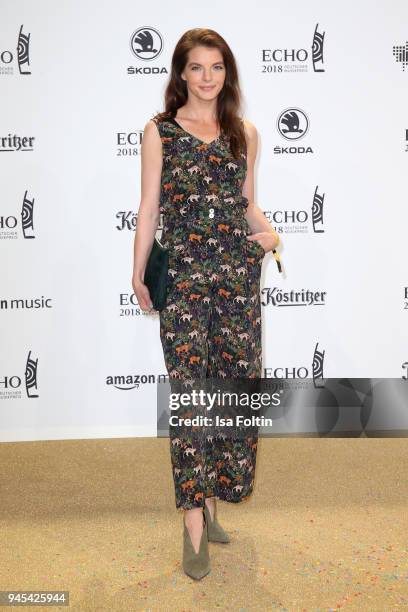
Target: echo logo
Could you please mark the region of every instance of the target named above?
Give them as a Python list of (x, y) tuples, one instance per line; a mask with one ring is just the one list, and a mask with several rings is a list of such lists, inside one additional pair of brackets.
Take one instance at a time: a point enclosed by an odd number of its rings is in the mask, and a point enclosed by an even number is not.
[(264, 374), (265, 378), (282, 378), (305, 379), (310, 378), (310, 370), (311, 370), (314, 386), (316, 388), (320, 388), (323, 386), (317, 383), (319, 380), (323, 380), (323, 368), (325, 351), (318, 348), (318, 343), (316, 343), (312, 361), (311, 367), (303, 366), (291, 366), (268, 368), (269, 367), (264, 368)]
[(283, 73), (300, 73), (308, 71), (307, 61), (311, 57), (313, 72), (325, 72), (323, 66), (323, 60), (324, 40), (325, 32), (322, 33), (318, 31), (318, 24), (316, 24), (311, 47), (311, 53), (305, 48), (284, 48), (262, 49), (262, 54), (263, 72), (276, 74)]
[(23, 31), (23, 25), (21, 25), (17, 41), (17, 45), (15, 51), (15, 53), (7, 49), (0, 50), (0, 75), (9, 75), (14, 73), (13, 62), (14, 64), (16, 58), (20, 75), (31, 75), (31, 71), (27, 68), (30, 64), (29, 56), (30, 34), (25, 34)]
[[(28, 196), (28, 192), (26, 189), (21, 206), (21, 211), (20, 215), (21, 219), (21, 227), (24, 239), (35, 239), (34, 230), (34, 198)], [(14, 215), (0, 215), (0, 239), (17, 239), (18, 237), (17, 228), (19, 224), (19, 219)]]
[[(21, 399), (22, 395), (23, 381), (23, 377), (18, 375), (4, 376), (0, 376), (0, 399)], [(38, 360), (33, 358), (30, 350), (27, 357), (24, 376), (25, 389), (27, 398), (31, 399), (39, 397), (37, 382)]]
[(130, 132), (117, 132), (116, 137), (116, 156), (125, 157), (131, 157), (140, 155), (140, 150), (142, 142), (143, 134), (143, 129), (138, 131)]
[(311, 225), (313, 233), (324, 233), (324, 224), (323, 213), (325, 194), (318, 193), (318, 186), (316, 186), (312, 199), (310, 210), (301, 209), (297, 210), (281, 209), (272, 211), (268, 210), (264, 211), (265, 217), (274, 225), (275, 229), (278, 233), (286, 233), (290, 234), (299, 233), (308, 233)]

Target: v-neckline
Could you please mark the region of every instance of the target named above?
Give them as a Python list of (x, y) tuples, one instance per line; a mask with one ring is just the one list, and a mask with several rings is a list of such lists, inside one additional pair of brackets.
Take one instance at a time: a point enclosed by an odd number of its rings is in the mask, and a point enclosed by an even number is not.
[(177, 126), (184, 132), (193, 138), (201, 143), (207, 145), (205, 146), (209, 146), (221, 139), (221, 133), (214, 139), (212, 141), (208, 142), (204, 141), (193, 134), (184, 129), (177, 121), (175, 118), (171, 118), (171, 119), (175, 124)]

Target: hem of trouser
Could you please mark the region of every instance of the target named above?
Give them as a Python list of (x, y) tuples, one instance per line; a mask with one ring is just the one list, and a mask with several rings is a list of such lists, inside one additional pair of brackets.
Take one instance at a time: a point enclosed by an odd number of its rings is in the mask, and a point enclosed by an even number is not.
[[(224, 499), (217, 496), (209, 496), (212, 497), (217, 497), (217, 501), (235, 504), (248, 501), (252, 494), (252, 491), (247, 494), (247, 495), (237, 499)], [(189, 510), (199, 508), (204, 508), (205, 504), (205, 498), (203, 503), (199, 504), (191, 503), (187, 505), (179, 504), (176, 503), (176, 510)]]

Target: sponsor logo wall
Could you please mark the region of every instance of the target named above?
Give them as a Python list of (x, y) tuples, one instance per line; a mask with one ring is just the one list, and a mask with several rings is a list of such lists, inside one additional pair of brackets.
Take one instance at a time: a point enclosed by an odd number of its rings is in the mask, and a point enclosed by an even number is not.
[[(177, 17), (162, 0), (149, 9), (129, 1), (105, 7), (100, 19), (94, 20), (100, 3), (62, 0), (57, 11), (51, 0), (38, 5), (5, 0), (0, 28), (0, 81), (2, 108), (0, 123), (0, 236), (1, 264), (0, 439), (4, 441), (156, 435), (156, 385), (166, 377), (159, 332), (159, 317), (142, 311), (132, 290), (133, 244), (140, 200), (140, 155), (144, 124), (162, 107), (174, 45), (185, 30), (202, 24), (195, 8), (186, 6)], [(238, 16), (246, 14), (247, 4), (238, 0), (233, 23), (228, 5), (217, 5), (208, 24), (228, 41), (237, 59), (243, 96), (243, 115), (256, 125), (260, 139), (256, 169), (256, 201), (281, 237), (282, 275), (270, 253), (264, 259), (261, 282), (264, 376), (319, 380), (328, 377), (408, 378), (407, 180), (408, 146), (408, 4), (398, 0), (390, 13), (387, 3), (316, 3), (314, 10), (298, 0), (277, 12), (271, 3), (259, 1), (249, 23)]]

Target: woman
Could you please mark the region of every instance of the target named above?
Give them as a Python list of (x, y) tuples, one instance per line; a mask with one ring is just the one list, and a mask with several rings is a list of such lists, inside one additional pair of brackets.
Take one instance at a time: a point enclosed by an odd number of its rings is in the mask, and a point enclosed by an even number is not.
[[(259, 285), (263, 256), (278, 244), (279, 238), (254, 200), (254, 166), (257, 149), (257, 131), (253, 124), (239, 118), (240, 92), (235, 59), (225, 40), (213, 30), (198, 28), (186, 32), (178, 42), (173, 54), (170, 79), (165, 93), (165, 111), (156, 115), (145, 124), (141, 156), (141, 199), (135, 236), (133, 286), (140, 307), (145, 311), (152, 308), (149, 292), (143, 281), (145, 268), (162, 212), (163, 216), (162, 244), (169, 250), (169, 276), (167, 305), (160, 313), (160, 334), (166, 366), (170, 378), (181, 380), (204, 377), (241, 378), (261, 377), (261, 312)], [(229, 537), (217, 521), (216, 498), (236, 503), (245, 499), (252, 493), (257, 440), (249, 437), (237, 444), (223, 436), (207, 436), (204, 441), (190, 432), (183, 437), (169, 437), (177, 508), (184, 509), (184, 533), (183, 566), (185, 573), (198, 580), (211, 571), (207, 540), (228, 543)]]

